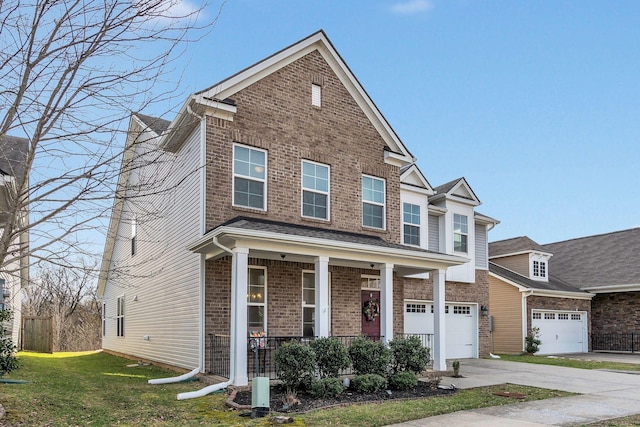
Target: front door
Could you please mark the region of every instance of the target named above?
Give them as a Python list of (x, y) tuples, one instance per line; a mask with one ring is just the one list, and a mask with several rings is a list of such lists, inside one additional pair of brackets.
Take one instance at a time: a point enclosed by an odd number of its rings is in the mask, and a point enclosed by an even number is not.
[(362, 290), (361, 293), (361, 325), (362, 335), (369, 337), (374, 337), (376, 338), (380, 336), (380, 291), (368, 290)]

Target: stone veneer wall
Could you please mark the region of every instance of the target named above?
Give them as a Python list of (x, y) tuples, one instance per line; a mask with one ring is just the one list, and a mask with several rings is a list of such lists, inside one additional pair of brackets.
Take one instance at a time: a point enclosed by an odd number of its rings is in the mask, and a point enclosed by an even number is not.
[(531, 315), (532, 309), (545, 310), (583, 311), (587, 313), (588, 337), (589, 343), (589, 349), (591, 349), (591, 325), (592, 321), (591, 316), (592, 311), (590, 300), (563, 298), (536, 296), (529, 296), (527, 299), (527, 329), (530, 333), (532, 321)]
[(636, 333), (640, 332), (640, 292), (621, 292), (619, 293), (596, 294), (591, 303), (591, 326), (593, 334), (628, 333)]

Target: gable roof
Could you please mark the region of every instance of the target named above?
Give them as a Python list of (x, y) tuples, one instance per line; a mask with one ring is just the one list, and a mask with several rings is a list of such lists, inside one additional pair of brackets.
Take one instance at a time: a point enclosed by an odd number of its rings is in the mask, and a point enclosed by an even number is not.
[(171, 121), (160, 118), (147, 115), (135, 112), (137, 113), (133, 113), (134, 116), (140, 119), (141, 122), (145, 125), (157, 135), (159, 136), (163, 134), (169, 127)]
[(10, 136), (6, 135), (0, 139), (0, 175), (19, 177), (24, 174), (26, 160), (29, 150), (29, 140), (25, 138)]
[(498, 276), (521, 287), (531, 290), (546, 291), (582, 294), (586, 297), (591, 297), (592, 295), (568, 283), (557, 277), (549, 275), (549, 281), (541, 281), (533, 280), (513, 271), (492, 262), (489, 262), (489, 270), (494, 276)]
[(456, 200), (460, 202), (467, 203), (476, 206), (481, 204), (481, 202), (472, 189), (464, 177), (462, 177), (433, 188), (437, 193), (429, 198), (430, 203), (444, 198), (449, 199)]
[(433, 188), (417, 166), (415, 163), (401, 168), (400, 173), (400, 181), (402, 186), (408, 189), (421, 192), (427, 195), (433, 195), (435, 192)]
[(489, 243), (489, 257), (492, 258), (503, 256), (519, 254), (532, 251), (549, 253), (549, 251), (531, 239), (525, 236), (519, 236), (521, 237), (512, 238)]
[(542, 245), (546, 251), (553, 252), (554, 256), (550, 262), (549, 270), (562, 279), (584, 290), (595, 292), (600, 292), (620, 290), (640, 290), (640, 227), (632, 229), (579, 238)]
[[(243, 89), (314, 51), (318, 51), (365, 114), (386, 144), (385, 160), (400, 167), (413, 163), (415, 159), (399, 138), (332, 44), (324, 32), (320, 30), (315, 33), (287, 47), (208, 88), (193, 94), (189, 97), (174, 120), (170, 124), (163, 142), (169, 149), (179, 142), (181, 134), (193, 126), (193, 113), (200, 114), (206, 112), (210, 114), (219, 114), (231, 119), (237, 108), (230, 98), (236, 93)], [(174, 137), (174, 129), (178, 130)]]

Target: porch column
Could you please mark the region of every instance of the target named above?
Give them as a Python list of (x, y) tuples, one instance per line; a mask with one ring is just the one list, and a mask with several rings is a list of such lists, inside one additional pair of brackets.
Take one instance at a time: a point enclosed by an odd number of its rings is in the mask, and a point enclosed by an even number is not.
[(230, 327), (231, 343), (231, 359), (232, 381), (234, 385), (239, 386), (248, 385), (247, 364), (247, 294), (248, 272), (248, 260), (249, 248), (233, 248), (232, 267), (231, 290), (231, 323)]
[(329, 257), (321, 256), (315, 259), (315, 328), (314, 335), (317, 337), (328, 337), (330, 328), (329, 321), (329, 288), (328, 267)]
[(380, 268), (380, 296), (381, 300), (380, 305), (380, 333), (384, 338), (384, 342), (387, 343), (393, 339), (393, 264), (383, 264)]
[(432, 354), (434, 360), (432, 368), (436, 371), (447, 371), (445, 345), (446, 341), (445, 324), (445, 278), (446, 270), (441, 269), (433, 272), (433, 295), (434, 317), (434, 338)]

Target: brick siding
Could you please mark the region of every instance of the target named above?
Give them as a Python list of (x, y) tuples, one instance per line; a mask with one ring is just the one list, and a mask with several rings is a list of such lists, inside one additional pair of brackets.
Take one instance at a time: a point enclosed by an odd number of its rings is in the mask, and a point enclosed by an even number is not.
[(591, 305), (592, 314), (591, 325), (593, 334), (630, 333), (635, 333), (640, 332), (640, 292), (622, 292), (620, 293), (597, 294), (592, 300)]

